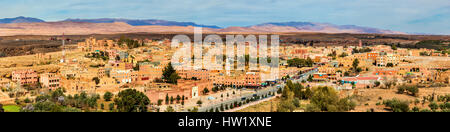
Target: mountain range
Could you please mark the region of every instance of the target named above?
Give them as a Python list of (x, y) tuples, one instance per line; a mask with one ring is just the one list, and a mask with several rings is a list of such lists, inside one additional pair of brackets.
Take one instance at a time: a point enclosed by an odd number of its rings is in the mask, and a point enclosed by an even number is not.
[(364, 33), (387, 34), (406, 34), (402, 32), (352, 25), (338, 25), (326, 23), (302, 22), (276, 22), (266, 23), (248, 26), (236, 26), (223, 28), (213, 25), (204, 25), (191, 22), (180, 22), (163, 20), (149, 19), (144, 20), (130, 19), (101, 18), (99, 19), (68, 19), (60, 21), (50, 22), (35, 18), (20, 16), (22, 17), (0, 19), (0, 36), (13, 35), (53, 35), (60, 34), (63, 32), (67, 34), (92, 34), (96, 33), (98, 34), (143, 32), (192, 32), (194, 27), (203, 27), (204, 32), (245, 33), (251, 32), (254, 33), (259, 33), (276, 32), (280, 33), (299, 32), (311, 32), (334, 33)]
[(46, 22), (43, 20), (35, 18), (27, 17), (19, 16), (21, 17), (12, 18), (8, 18), (0, 19), (0, 24), (11, 23), (29, 23), (42, 22)]

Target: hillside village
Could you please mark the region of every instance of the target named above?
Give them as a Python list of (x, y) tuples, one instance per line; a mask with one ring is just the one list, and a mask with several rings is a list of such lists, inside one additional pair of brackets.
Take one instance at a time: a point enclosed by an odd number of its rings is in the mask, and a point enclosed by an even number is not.
[[(254, 101), (284, 97), (283, 91), (293, 82), (313, 91), (317, 88), (326, 86), (334, 89), (340, 98), (355, 97), (351, 100), (358, 102), (350, 111), (384, 111), (389, 110), (388, 105), (381, 105), (381, 101), (397, 98), (412, 102), (422, 101), (429, 97), (436, 98), (450, 96), (450, 61), (448, 52), (425, 48), (417, 49), (398, 48), (394, 45), (377, 45), (365, 46), (360, 39), (358, 46), (324, 46), (318, 47), (287, 43), (280, 43), (280, 54), (279, 79), (273, 80), (262, 80), (260, 74), (264, 71), (254, 70), (243, 70), (229, 73), (225, 70), (209, 70), (205, 69), (195, 70), (183, 69), (170, 72), (173, 68), (170, 60), (175, 52), (179, 47), (172, 47), (169, 38), (160, 40), (124, 38), (112, 39), (98, 39), (90, 37), (81, 42), (77, 42), (76, 48), (66, 48), (59, 52), (41, 53), (30, 55), (0, 58), (0, 103), (19, 106), (21, 111), (27, 111), (44, 95), (62, 91), (61, 100), (76, 99), (82, 95), (88, 98), (95, 98), (92, 105), (70, 105), (76, 111), (120, 111), (118, 104), (114, 104), (113, 98), (117, 98), (120, 92), (130, 89), (143, 93), (149, 100), (145, 111), (224, 111), (244, 106), (250, 102)], [(428, 104), (434, 103), (434, 99), (425, 104), (409, 103), (410, 107), (418, 107), (422, 109), (427, 109)], [(305, 108), (298, 107), (294, 111), (309, 111)], [(407, 87), (403, 95), (400, 87)], [(410, 90), (410, 87), (415, 87), (420, 90)], [(441, 104), (448, 104), (448, 99)], [(308, 101), (301, 101), (307, 104)]]

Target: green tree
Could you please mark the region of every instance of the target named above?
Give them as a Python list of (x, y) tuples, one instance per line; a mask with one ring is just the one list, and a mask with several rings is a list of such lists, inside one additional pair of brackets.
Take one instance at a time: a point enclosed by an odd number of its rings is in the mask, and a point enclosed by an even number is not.
[(408, 112), (409, 110), (409, 102), (407, 101), (402, 101), (395, 98), (391, 100), (387, 100), (383, 101), (383, 104), (388, 107), (390, 107), (393, 112)]
[(113, 111), (115, 106), (114, 103), (109, 103), (109, 110), (112, 111)]
[(113, 96), (114, 95), (110, 92), (106, 92), (103, 97), (104, 100), (107, 101), (111, 101), (111, 100)]
[(165, 99), (165, 104), (169, 104), (169, 97), (167, 92)]
[(97, 77), (95, 77), (91, 80), (95, 81), (95, 82), (97, 86), (100, 82), (100, 79)]
[(393, 44), (392, 46), (391, 44), (391, 49), (393, 50), (397, 50), (397, 46)]
[(419, 91), (419, 88), (417, 86), (413, 85), (414, 86), (410, 86), (406, 89), (410, 95), (414, 96), (418, 96), (417, 95)]
[(202, 105), (202, 101), (200, 100), (198, 100), (197, 103), (197, 105), (201, 106)]
[(216, 107), (215, 112), (220, 112), (218, 107)]
[(359, 60), (358, 59), (354, 59), (353, 63), (352, 64), (354, 70), (356, 70), (358, 68), (359, 64)]
[(313, 80), (313, 76), (311, 75), (310, 74), (307, 80), (307, 81), (312, 82)]
[(161, 106), (163, 101), (162, 99), (159, 99), (157, 103), (158, 106)]
[(176, 84), (177, 84), (177, 79), (182, 78), (177, 75), (176, 71), (173, 67), (171, 63), (170, 63), (164, 68), (163, 72), (163, 76), (162, 80), (163, 78), (167, 83)]
[(24, 103), (31, 103), (31, 100), (27, 97), (24, 101)]
[(388, 63), (387, 62), (386, 67), (394, 67), (393, 63)]
[(432, 111), (436, 111), (439, 107), (437, 103), (436, 102), (432, 102), (428, 105)]
[(339, 56), (339, 57), (343, 58), (347, 56), (348, 56), (348, 54), (344, 52)]
[(177, 103), (179, 103), (181, 99), (181, 98), (178, 94), (176, 98)]
[(339, 96), (335, 89), (331, 87), (325, 87), (327, 86), (323, 87), (319, 87), (314, 90), (313, 90), (311, 99), (310, 104), (307, 108), (307, 111), (326, 111), (330, 112), (345, 111), (353, 110), (356, 104), (349, 99), (350, 98), (345, 98), (339, 99)]
[(373, 84), (375, 84), (375, 87), (377, 87), (381, 85), (381, 82), (377, 81)]
[(208, 88), (204, 88), (203, 93), (204, 94), (210, 93), (209, 92)]
[(126, 89), (128, 90), (121, 91), (114, 100), (115, 104), (117, 105), (117, 109), (121, 112), (147, 112), (147, 105), (151, 104), (149, 99), (145, 94), (134, 89)]

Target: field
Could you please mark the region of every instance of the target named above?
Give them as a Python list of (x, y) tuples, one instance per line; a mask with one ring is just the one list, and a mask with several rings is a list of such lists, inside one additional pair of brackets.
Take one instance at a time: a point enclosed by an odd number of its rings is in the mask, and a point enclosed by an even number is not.
[(5, 111), (6, 112), (19, 112), (21, 107), (16, 105), (5, 105), (7, 106), (3, 106), (3, 108)]
[(382, 104), (383, 100), (393, 99), (394, 98), (405, 101), (409, 101), (410, 103), (410, 108), (414, 107), (415, 106), (419, 108), (428, 108), (428, 106), (429, 102), (428, 102), (424, 104), (420, 103), (418, 104), (414, 104), (414, 101), (417, 99), (421, 101), (423, 96), (433, 95), (433, 91), (436, 95), (443, 95), (450, 94), (450, 87), (441, 87), (439, 88), (419, 88), (419, 95), (416, 97), (405, 94), (396, 94), (397, 90), (395, 89), (363, 89), (359, 90), (359, 94), (360, 93), (358, 97), (356, 97), (357, 101), (357, 105), (354, 111), (359, 112), (365, 112), (370, 109), (374, 109), (375, 112), (387, 112), (389, 111), (385, 109), (384, 105), (377, 105), (377, 103)]
[[(410, 108), (417, 107), (421, 109), (428, 108), (429, 102), (416, 104), (413, 102), (417, 99), (421, 101), (423, 96), (427, 96), (433, 94), (433, 91), (437, 95), (445, 95), (450, 94), (450, 87), (441, 87), (437, 88), (420, 88), (418, 96), (416, 97), (405, 94), (397, 94), (397, 89), (359, 89), (358, 91), (359, 95), (353, 98), (356, 103), (356, 108), (351, 112), (365, 112), (373, 108), (375, 112), (389, 112), (384, 105), (382, 105), (383, 100), (386, 100), (395, 98), (401, 100), (410, 102)], [(273, 112), (277, 111), (277, 105), (280, 101), (279, 97), (269, 100), (243, 109), (236, 112)], [(300, 103), (305, 106), (309, 103), (304, 100)]]

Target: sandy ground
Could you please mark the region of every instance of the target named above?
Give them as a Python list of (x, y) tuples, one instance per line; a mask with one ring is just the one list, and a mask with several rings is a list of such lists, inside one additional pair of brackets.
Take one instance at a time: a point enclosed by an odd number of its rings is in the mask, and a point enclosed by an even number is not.
[[(249, 106), (245, 108), (241, 109), (235, 112), (271, 112), (277, 111), (277, 105), (280, 101), (280, 99), (278, 98), (272, 98), (272, 99), (260, 103), (255, 105)], [(272, 111), (271, 110), (272, 108)]]
[[(410, 108), (416, 106), (420, 108), (427, 108), (428, 106), (428, 102), (423, 105), (420, 103), (417, 105), (414, 104), (415, 99), (419, 99), (421, 102), (423, 96), (431, 95), (434, 91), (436, 95), (443, 95), (450, 94), (450, 87), (441, 87), (439, 88), (421, 88), (420, 87), (418, 96), (416, 97), (405, 94), (396, 94), (397, 90), (395, 89), (360, 89), (358, 95), (362, 95), (356, 98), (358, 102), (356, 107), (354, 111), (359, 112), (365, 112), (370, 109), (372, 108), (377, 112), (386, 112), (388, 111), (384, 109), (384, 105), (379, 105), (377, 107), (376, 103), (380, 103), (382, 104), (383, 100), (391, 99), (396, 98), (400, 100), (406, 100), (411, 102), (410, 104)], [(381, 96), (381, 101), (380, 99)], [(369, 105), (364, 105), (367, 104)]]

